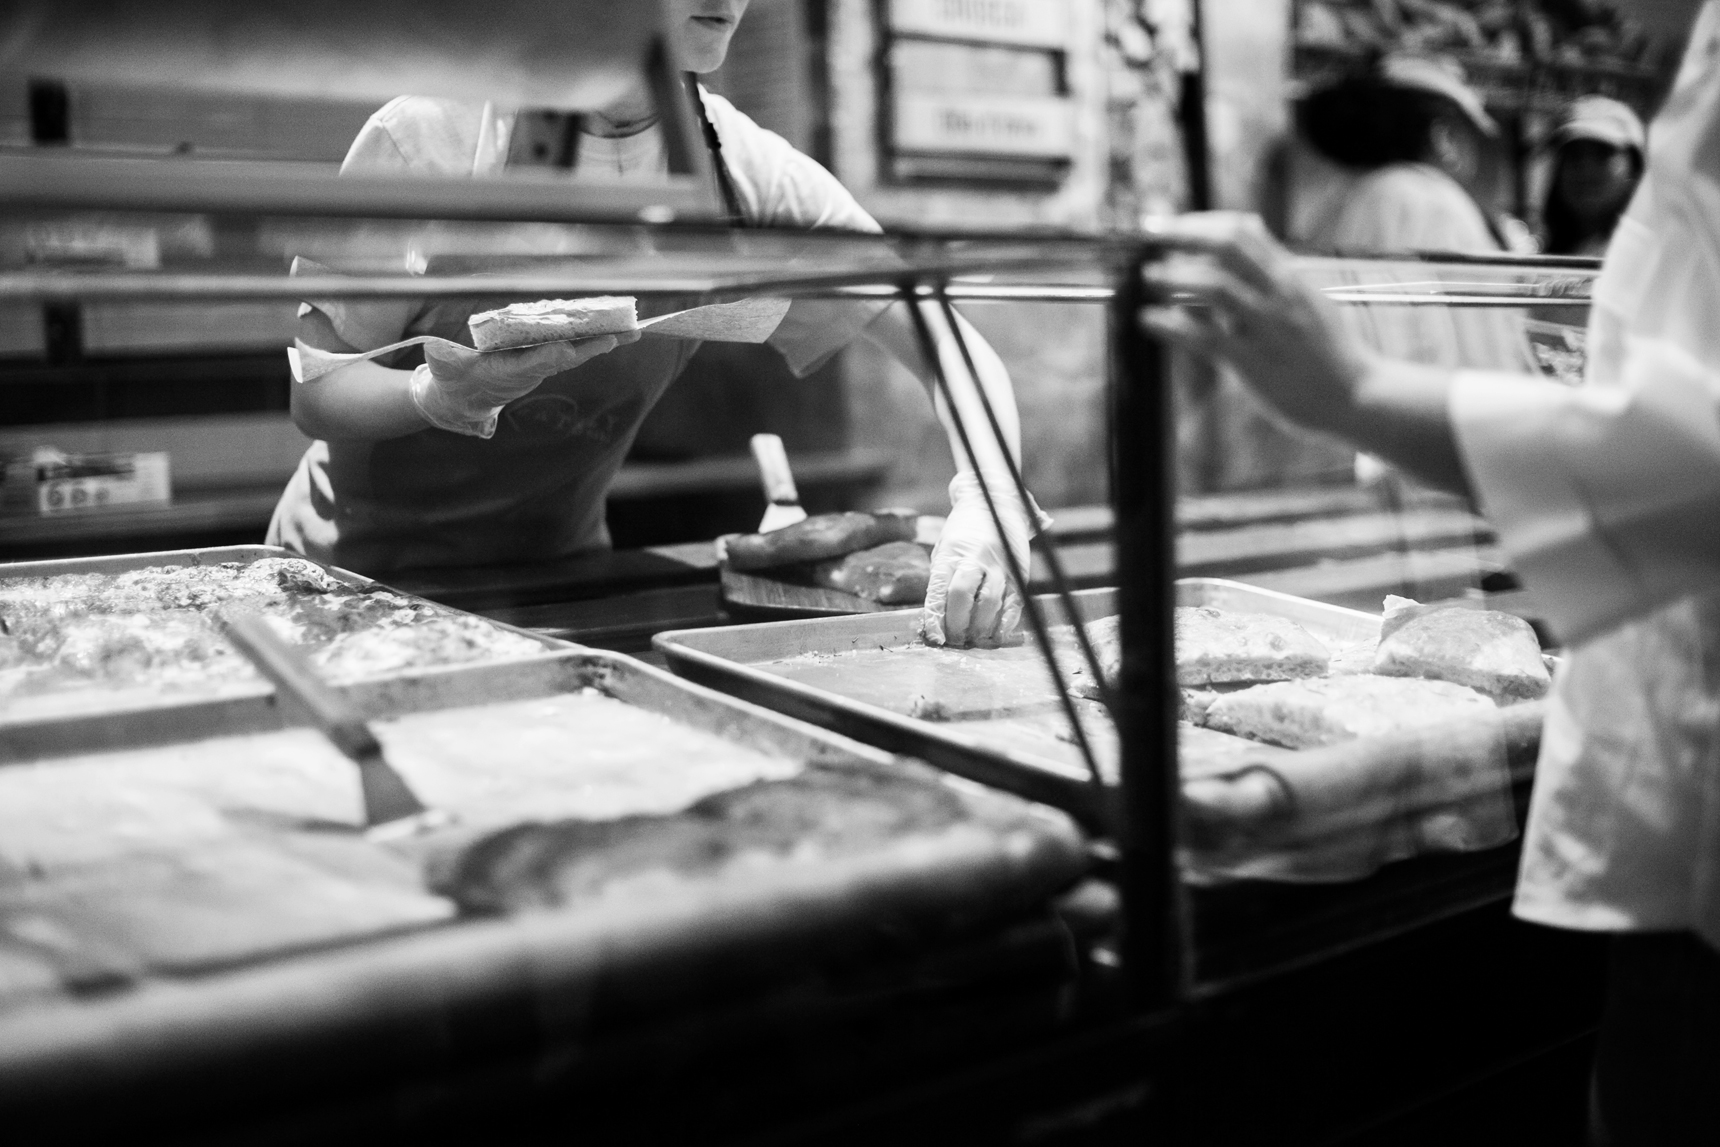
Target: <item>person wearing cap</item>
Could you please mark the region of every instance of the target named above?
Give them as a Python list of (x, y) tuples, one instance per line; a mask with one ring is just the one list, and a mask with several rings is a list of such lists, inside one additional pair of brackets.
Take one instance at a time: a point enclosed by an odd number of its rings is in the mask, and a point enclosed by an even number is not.
[[(1368, 69), (1308, 96), (1297, 109), (1301, 135), (1322, 155), (1361, 174), (1318, 216), (1299, 244), (1317, 253), (1345, 256), (1372, 256), (1415, 253), (1493, 254), (1534, 242), (1520, 223), (1521, 241), (1507, 242), (1507, 229), (1484, 210), (1474, 192), (1499, 129), (1455, 61), (1402, 53), (1383, 56)], [(1377, 351), (1429, 364), (1456, 368), (1535, 369), (1520, 312), (1492, 309), (1361, 306), (1344, 309), (1343, 319), (1358, 338)], [(1422, 270), (1336, 266), (1318, 272), (1320, 286), (1337, 287), (1425, 280)], [(1394, 479), (1377, 458), (1364, 452), (1352, 460), (1357, 483), (1373, 488)]]
[(1607, 1006), (1598, 1042), (1591, 1107), (1596, 1144), (1720, 1144), (1720, 691), (1720, 329), (1720, 56), (1720, 0), (1708, 0), (1699, 14), (1680, 73), (1652, 129), (1645, 176), (1620, 220), (1593, 291), (1586, 379), (1576, 388), (1503, 372), (1451, 370), (1389, 359), (1362, 345), (1255, 216), (1209, 215), (1170, 220), (1157, 229), (1169, 255), (1146, 270), (1147, 289), (1162, 301), (1141, 312), (1143, 327), (1193, 352), (1225, 361), (1283, 416), (1309, 429), (1347, 439), (1479, 504), (1566, 650), (1548, 702), (1514, 905), (1517, 917), (1545, 925), (1612, 934)]
[(1543, 216), (1543, 252), (1547, 254), (1601, 256), (1641, 176), (1644, 168), (1645, 128), (1635, 112), (1622, 102), (1603, 96), (1584, 96), (1571, 103), (1551, 137), (1553, 158)]
[[(305, 555), (377, 576), (412, 568), (540, 562), (609, 548), (605, 495), (645, 417), (692, 357), (696, 342), (625, 335), (479, 355), (459, 348), (406, 348), (383, 360), (354, 362), (292, 388), (292, 418), (314, 442), (280, 498), (266, 538)], [(1019, 422), (1010, 375), (993, 348), (958, 315), (979, 385), (990, 399), (1003, 433), (993, 436), (953, 333), (935, 307), (925, 318), (979, 459), (970, 465), (906, 305), (797, 300), (769, 340), (794, 372), (804, 376), (858, 335), (880, 347), (928, 387), (957, 459), (948, 516), (933, 555), (920, 631), (931, 644), (997, 645), (1014, 635), (1023, 605), (1004, 548), (1025, 568), (1030, 536), (1050, 520), (1018, 496), (1003, 451), (1019, 456)], [(414, 96), (400, 96), (371, 117), (350, 148), (341, 172), (495, 177), (522, 168), (573, 182), (658, 183), (667, 174), (666, 141), (652, 96), (641, 86), (586, 117)], [(876, 232), (881, 228), (828, 170), (691, 80), (688, 96), (703, 124), (717, 187), (735, 225)], [(375, 350), (417, 335), (432, 335), (471, 346), (468, 316), (499, 305), (493, 297), (411, 302), (310, 299), (300, 308), (299, 341), (334, 354)], [(671, 0), (670, 11), (680, 62), (697, 75), (720, 68), (749, 0)], [(655, 298), (642, 301), (646, 316), (692, 304)], [(515, 249), (537, 252), (530, 231), (509, 238)], [(1004, 537), (987, 507), (982, 482), (993, 494)]]
[(1297, 109), (1302, 136), (1323, 156), (1360, 174), (1352, 186), (1313, 225), (1305, 244), (1315, 251), (1344, 255), (1417, 252), (1484, 253), (1508, 249), (1506, 234), (1481, 206), (1474, 192), (1484, 167), (1486, 148), (1500, 131), (1456, 63), (1423, 56), (1394, 54), (1381, 58), (1373, 68), (1308, 95)]

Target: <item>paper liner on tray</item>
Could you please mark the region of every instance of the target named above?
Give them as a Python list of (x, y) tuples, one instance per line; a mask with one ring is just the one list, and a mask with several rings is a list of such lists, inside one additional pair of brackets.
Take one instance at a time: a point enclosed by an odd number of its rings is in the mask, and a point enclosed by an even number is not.
[[(637, 325), (641, 335), (757, 344), (765, 342), (779, 326), (791, 303), (788, 298), (756, 297), (730, 303), (701, 306), (643, 320)], [(309, 382), (357, 361), (374, 359), (414, 345), (440, 344), (469, 353), (501, 353), (497, 351), (479, 351), (437, 336), (424, 335), (402, 340), (360, 353), (333, 353), (297, 341), (287, 352), (295, 382)], [(516, 350), (542, 342), (503, 349)], [(586, 339), (546, 340), (580, 342)]]

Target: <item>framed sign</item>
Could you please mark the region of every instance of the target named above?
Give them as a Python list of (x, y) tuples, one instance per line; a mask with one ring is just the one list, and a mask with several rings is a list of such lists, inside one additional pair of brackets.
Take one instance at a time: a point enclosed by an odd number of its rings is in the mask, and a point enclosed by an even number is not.
[(894, 33), (1022, 47), (1065, 50), (1068, 36), (1066, 0), (889, 0), (889, 26)]
[(880, 119), (887, 172), (892, 179), (1054, 185), (1064, 178), (1074, 153), (1074, 110), (1067, 86), (1068, 15), (1064, 0), (880, 0), (879, 11), (883, 22)]

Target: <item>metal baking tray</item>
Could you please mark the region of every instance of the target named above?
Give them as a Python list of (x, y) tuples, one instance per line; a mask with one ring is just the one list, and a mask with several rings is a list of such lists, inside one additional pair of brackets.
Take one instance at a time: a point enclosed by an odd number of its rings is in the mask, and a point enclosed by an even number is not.
[[(1103, 824), (1105, 798), (1096, 792), (1075, 746), (1029, 735), (1020, 727), (1008, 727), (1009, 737), (990, 736), (971, 722), (935, 722), (909, 716), (902, 711), (784, 678), (761, 666), (790, 657), (905, 648), (917, 643), (917, 609), (839, 618), (788, 621), (661, 633), (653, 642), (672, 670), (685, 677), (888, 750), (916, 756), (959, 775), (1064, 809), (1092, 825)], [(1192, 577), (1178, 582), (1178, 604), (1273, 614), (1294, 620), (1335, 648), (1377, 638), (1381, 617), (1221, 579)], [(1073, 593), (1073, 606), (1081, 621), (1093, 621), (1118, 612), (1116, 589), (1104, 588)], [(1056, 595), (1038, 598), (1052, 626), (1071, 621)], [(1019, 652), (1021, 658), (1038, 660), (1030, 645)], [(1043, 682), (1044, 698), (1054, 700), (1048, 677)]]
[[(957, 831), (924, 838), (908, 850), (875, 850), (814, 865), (764, 866), (696, 889), (604, 898), (572, 909), (454, 920), (206, 968), (153, 967), (136, 981), (77, 996), (47, 992), (0, 1003), (0, 1112), (48, 1107), (147, 1083), (199, 1088), (243, 1070), (234, 1085), (259, 1088), (275, 1063), (291, 1078), (334, 1073), (315, 1086), (335, 1086), (355, 1046), (417, 1065), (429, 1032), (460, 1017), (495, 1013), (499, 1025), (523, 1016), (522, 1044), (576, 1036), (598, 1017), (611, 1024), (635, 1008), (683, 1007), (786, 974), (799, 962), (871, 949), (887, 934), (899, 944), (927, 943), (1030, 911), (1080, 876), (1086, 865), (1085, 844), (1069, 818), (948, 778), (979, 816), (998, 816), (996, 832)], [(434, 669), (341, 688), (371, 720), (469, 706), (533, 700), (588, 689), (769, 754), (817, 764), (924, 769), (919, 765), (693, 684), (619, 654), (573, 649), (510, 662)], [(123, 748), (111, 761), (197, 739), (250, 734), (278, 739), (268, 752), (290, 751), (304, 736), (267, 697), (254, 695), (152, 711), (98, 714), (0, 734), (0, 767), (72, 767), (77, 755)], [(273, 824), (276, 831), (342, 836), (339, 825), (238, 806), (223, 789), (220, 815), (239, 825)], [(232, 769), (255, 767), (265, 754), (233, 753)], [(230, 1049), (247, 1049), (236, 1065)]]
[[(0, 564), (0, 579), (86, 574), (111, 574), (160, 566), (212, 566), (233, 562), (248, 563), (267, 558), (290, 558), (306, 561), (326, 571), (334, 579), (360, 589), (383, 588), (415, 603), (455, 615), (465, 612), (397, 589), (371, 578), (300, 555), (282, 547), (263, 545), (238, 545)], [(110, 695), (101, 690), (73, 691), (57, 696), (80, 699), (66, 702), (70, 713), (136, 710), (146, 708), (178, 709), (214, 697), (264, 696), (271, 693), (273, 688), (260, 678), (221, 685), (211, 692), (189, 692), (140, 698), (134, 693)], [(548, 650), (574, 648), (572, 643), (503, 622), (482, 618), (486, 624), (533, 640)], [(8, 712), (0, 700), (0, 731), (21, 723), (33, 723), (56, 718), (27, 713), (23, 717)]]

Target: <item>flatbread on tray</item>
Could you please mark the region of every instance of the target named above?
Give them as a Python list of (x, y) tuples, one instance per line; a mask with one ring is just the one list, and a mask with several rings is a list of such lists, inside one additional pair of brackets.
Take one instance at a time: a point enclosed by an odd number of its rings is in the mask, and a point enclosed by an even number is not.
[(114, 573), (70, 574), (0, 579), (0, 706), (15, 714), (26, 699), (31, 712), (40, 715), (70, 707), (219, 689), (257, 681), (254, 670), (221, 633), (219, 610), (236, 608), (260, 614), (283, 639), (302, 647), (322, 674), (336, 681), (401, 670), (530, 656), (544, 651), (541, 642), (480, 618), (372, 586), (358, 587), (336, 579), (318, 565), (300, 558), (264, 558), (207, 565), (160, 565)]
[(851, 553), (843, 557), (819, 563), (813, 570), (813, 579), (816, 584), (886, 604), (918, 604), (924, 601), (929, 583), (930, 555), (925, 547), (914, 541), (896, 541)]
[(1296, 750), (1365, 737), (1380, 736), (1440, 723), (1466, 715), (1497, 709), (1489, 698), (1470, 688), (1442, 681), (1358, 674), (1264, 684), (1218, 696), (1205, 710), (1203, 725), (1213, 729)]
[(1381, 675), (1429, 678), (1465, 685), (1485, 693), (1501, 703), (1539, 698), (1547, 692), (1551, 681), (1534, 629), (1520, 617), (1496, 610), (1482, 610), (1451, 603), (1421, 605), (1405, 598), (1387, 598), (1381, 638), (1374, 657), (1373, 672)]
[(1261, 681), (1277, 681), (1320, 676), (1326, 672), (1332, 655), (1325, 645), (1292, 620), (1265, 614), (1242, 613), (1207, 607), (1178, 607), (1175, 612), (1177, 677), (1180, 685), (1189, 686)]

